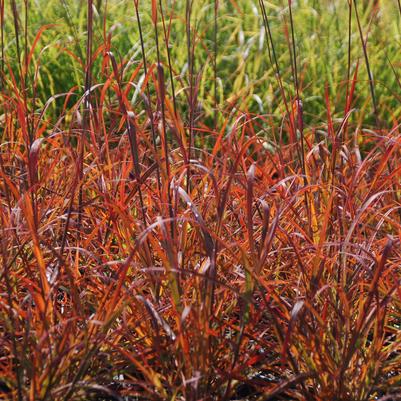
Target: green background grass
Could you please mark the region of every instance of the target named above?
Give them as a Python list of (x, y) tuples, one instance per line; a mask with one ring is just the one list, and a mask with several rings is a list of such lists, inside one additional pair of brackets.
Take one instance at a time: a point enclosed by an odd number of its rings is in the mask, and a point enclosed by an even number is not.
[[(265, 32), (258, 2), (254, 0), (219, 1), (217, 77), (219, 110), (224, 110), (227, 103), (234, 101), (239, 109), (247, 108), (250, 112), (280, 116), (282, 112), (280, 91), (267, 52)], [(326, 118), (325, 87), (328, 87), (334, 115), (343, 116), (348, 60), (348, 4), (346, 0), (336, 1), (299, 0), (293, 3), (293, 11), (298, 70), (306, 123), (316, 125)], [(52, 24), (43, 34), (35, 52), (35, 64), (41, 66), (37, 78), (37, 91), (42, 105), (53, 95), (66, 92), (75, 84), (83, 85), (84, 75), (80, 57), (84, 58), (86, 35), (86, 7), (83, 1), (61, 0), (38, 0), (29, 4), (28, 30), (29, 46), (33, 43), (36, 34), (43, 25)], [(400, 91), (395, 74), (400, 70), (399, 52), (401, 28), (397, 2), (393, 0), (382, 1), (379, 14), (373, 12), (373, 1), (357, 2), (364, 37), (368, 39), (367, 50), (373, 76), (380, 118), (388, 125), (401, 114)], [(125, 70), (128, 75), (142, 59), (133, 0), (106, 1), (97, 0), (94, 16), (94, 50), (104, 43), (104, 35), (110, 35), (113, 51), (118, 61), (132, 62)], [(214, 86), (213, 75), (214, 2), (198, 0), (193, 5), (192, 24), (196, 41), (195, 54), (195, 75), (199, 77), (199, 106), (207, 115), (212, 116)], [(172, 65), (176, 79), (178, 103), (185, 109), (186, 100), (183, 88), (187, 83), (187, 56), (184, 0), (163, 2), (167, 25), (172, 15), (170, 43)], [(265, 2), (285, 89), (293, 95), (293, 82), (286, 30), (290, 30), (288, 6), (286, 1)], [(374, 123), (367, 74), (360, 37), (353, 11), (351, 45), (351, 74), (355, 72), (356, 63), (360, 63), (353, 120)], [(146, 54), (150, 63), (156, 60), (154, 29), (151, 22), (150, 1), (139, 1), (144, 34)], [(17, 70), (16, 41), (11, 6), (6, 5), (5, 52), (13, 70)], [(20, 23), (20, 48), (24, 52), (24, 2), (17, 2)], [(159, 30), (162, 58), (167, 59), (162, 34), (162, 26), (159, 21)], [(101, 81), (99, 63), (94, 62), (94, 78)], [(396, 72), (391, 69), (390, 60)]]

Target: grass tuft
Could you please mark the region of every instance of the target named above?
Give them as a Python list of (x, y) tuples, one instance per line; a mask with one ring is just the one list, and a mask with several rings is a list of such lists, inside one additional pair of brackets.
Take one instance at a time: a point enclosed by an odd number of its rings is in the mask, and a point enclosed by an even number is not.
[(401, 380), (401, 251), (401, 162), (399, 73), (400, 1), (302, 1), (274, 2), (243, 0), (217, 1), (69, 1), (20, 1), (0, 2), (1, 50), (0, 141), (0, 400), (224, 400), (346, 400), (359, 401), (397, 399)]

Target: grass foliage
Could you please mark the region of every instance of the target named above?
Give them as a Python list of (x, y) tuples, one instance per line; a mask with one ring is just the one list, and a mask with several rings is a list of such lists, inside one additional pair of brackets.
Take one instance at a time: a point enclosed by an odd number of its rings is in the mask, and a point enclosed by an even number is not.
[(366, 1), (162, 0), (0, 0), (1, 32), (0, 161), (0, 400), (261, 400), (356, 401), (397, 399), (401, 382), (401, 198), (400, 73), (401, 5), (399, 0)]

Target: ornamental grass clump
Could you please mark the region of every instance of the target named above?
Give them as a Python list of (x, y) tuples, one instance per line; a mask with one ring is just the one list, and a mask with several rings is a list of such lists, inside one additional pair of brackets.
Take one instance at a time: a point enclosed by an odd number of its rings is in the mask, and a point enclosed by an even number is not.
[[(307, 1), (275, 3), (245, 0), (204, 2), (121, 1), (60, 2), (38, 3), (1, 0), (0, 176), (0, 400), (311, 400), (354, 401), (398, 399), (401, 380), (401, 291), (400, 287), (401, 245), (401, 155), (399, 91), (395, 40), (386, 47), (386, 61), (371, 50), (385, 47), (379, 29), (386, 20), (400, 22), (396, 3), (323, 1), (331, 7)], [(342, 43), (328, 48), (308, 39), (311, 32), (327, 33), (325, 23), (332, 19), (332, 34), (344, 39)], [(320, 52), (328, 59), (315, 59)]]

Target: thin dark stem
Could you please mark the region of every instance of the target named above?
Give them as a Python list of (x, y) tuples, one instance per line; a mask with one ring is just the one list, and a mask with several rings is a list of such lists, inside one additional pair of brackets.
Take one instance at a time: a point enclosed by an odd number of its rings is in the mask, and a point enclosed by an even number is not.
[(157, 62), (157, 68), (158, 84), (159, 88), (158, 92), (161, 110), (162, 122), (164, 153), (166, 173), (166, 187), (169, 215), (171, 219), (171, 227), (170, 225), (172, 239), (174, 237), (174, 227), (173, 218), (174, 214), (173, 212), (171, 195), (170, 184), (170, 178), (169, 145), (167, 135), (167, 129), (165, 109), (165, 88), (164, 71), (161, 62), (159, 40), (158, 35), (158, 31), (157, 20), (154, 21), (155, 37), (156, 44)]
[[(300, 148), (299, 155), (300, 156), (304, 185), (306, 187), (308, 183), (306, 172), (305, 159), (305, 150), (303, 126), (303, 108), (299, 93), (298, 69), (297, 64), (297, 57), (295, 41), (295, 33), (292, 10), (292, 1), (288, 0), (290, 23), (291, 34), (293, 61), (293, 68), (294, 82), (296, 94), (296, 118), (294, 118), (295, 132), (299, 131), (301, 143), (298, 149)], [(308, 216), (310, 222), (311, 218), (309, 211), (309, 206), (308, 199), (306, 191), (304, 195), (306, 209)], [(309, 226), (312, 227), (311, 223)]]
[[(259, 4), (261, 9), (266, 35), (268, 39), (267, 41), (268, 45), (268, 52), (270, 61), (272, 65), (275, 70), (276, 77), (278, 82), (281, 94), (283, 100), (287, 115), (290, 116), (290, 112), (283, 85), (282, 80), (280, 69), (278, 62), (278, 59), (276, 53), (273, 39), (269, 22), (265, 6), (263, 0), (259, 0)], [(295, 128), (290, 120), (291, 129), (294, 134), (295, 132)]]
[[(31, 146), (35, 138), (33, 130), (34, 128), (34, 118), (30, 118), (28, 111), (28, 77), (29, 79), (28, 70), (28, 57), (29, 53), (28, 46), (28, 36), (29, 14), (29, 0), (24, 0), (25, 8), (24, 10), (25, 14), (24, 39), (24, 52), (25, 50), (24, 59), (24, 75), (23, 80), (24, 97), (26, 112), (26, 124), (28, 133), (29, 143)], [(35, 219), (37, 218), (36, 214), (37, 214), (36, 208), (34, 208)], [(32, 107), (32, 113), (35, 106), (33, 102)], [(32, 95), (32, 100), (34, 97)]]
[(165, 103), (164, 71), (161, 63), (159, 47), (158, 40), (157, 35), (158, 37), (157, 27), (156, 30), (156, 36), (157, 58), (158, 64), (157, 68), (159, 88), (160, 104), (162, 116), (164, 143), (164, 152), (166, 172), (167, 178), (169, 182), (170, 176), (170, 170), (168, 148), (168, 141), (166, 129), (165, 108)]
[[(138, 5), (138, 0), (134, 0), (134, 3), (137, 21), (138, 29), (139, 33), (142, 56), (145, 79), (148, 76), (147, 61), (144, 43), (143, 33), (142, 28)], [(151, 104), (149, 84), (147, 80), (146, 87), (146, 95), (148, 99), (149, 103), (147, 108), (148, 116), (150, 120), (150, 125), (151, 129), (152, 139), (155, 155), (156, 156), (158, 152), (157, 149), (157, 145), (156, 134), (154, 124), (154, 117)], [(157, 182), (159, 194), (161, 194), (161, 182), (159, 165), (157, 164), (156, 174), (157, 176)]]
[(11, 3), (12, 11), (13, 15), (14, 29), (16, 44), (17, 58), (19, 66), (20, 76), (21, 79), (21, 59), (19, 37), (19, 30), (18, 13), (16, 4), (15, 0), (12, 0)]
[[(172, 14), (170, 16), (170, 23), (168, 31), (166, 28), (165, 19), (163, 9), (162, 0), (159, 0), (160, 13), (161, 13), (163, 29), (164, 39), (166, 49), (169, 71), (169, 75), (171, 86), (173, 102), (174, 117), (177, 119), (178, 115), (177, 112), (176, 97), (174, 81), (173, 70), (171, 60), (171, 56), (169, 42)], [(184, 145), (181, 138), (177, 135), (177, 139), (179, 143), (185, 163), (188, 163), (188, 159)], [(173, 136), (171, 139), (171, 145), (173, 142)]]
[(25, 20), (24, 39), (25, 53), (24, 57), (25, 65), (25, 87), (27, 86), (27, 82), (28, 66), (28, 12), (29, 2), (30, 1), (26, 0), (24, 1), (25, 5)]
[(291, 0), (288, 0), (289, 9), (290, 23), (291, 34), (292, 48), (293, 57), (294, 69), (294, 79), (296, 94), (296, 95), (299, 100), (299, 84), (298, 79), (297, 62), (295, 41), (294, 22), (293, 23), (292, 5)]
[(84, 97), (84, 108), (82, 129), (79, 153), (79, 184), (78, 207), (78, 238), (80, 238), (80, 230), (82, 222), (82, 216), (83, 212), (82, 208), (83, 202), (83, 176), (84, 154), (86, 138), (86, 132), (90, 125), (90, 91), (92, 80), (92, 73), (91, 75), (92, 64), (93, 19), (93, 0), (87, 0), (87, 38), (86, 55), (85, 78), (85, 84), (84, 88), (85, 92)]
[(297, 57), (295, 41), (295, 32), (293, 18), (292, 9), (292, 5), (291, 0), (288, 0), (290, 21), (291, 35), (292, 47), (293, 61), (294, 69), (293, 67), (294, 75), (294, 82), (296, 94), (296, 101), (297, 119), (294, 119), (295, 127), (300, 131), (301, 146), (300, 157), (301, 155), (302, 171), (304, 176), (304, 180), (306, 180), (305, 158), (303, 125), (302, 106), (300, 99), (299, 90), (298, 72), (297, 61)]
[(169, 37), (166, 28), (165, 24), (165, 20), (163, 11), (162, 0), (159, 0), (160, 11), (162, 18), (163, 29), (165, 44), (168, 62), (169, 68), (170, 81), (171, 85), (172, 95), (173, 101), (173, 105), (175, 116), (177, 116), (176, 96), (175, 91), (173, 72), (171, 60), (171, 56), (169, 44)]
[[(346, 95), (346, 104), (344, 116), (345, 117), (349, 110), (348, 111), (348, 106), (350, 94), (351, 67), (351, 61), (352, 39), (352, 3), (350, 0), (348, 3), (349, 10), (348, 15), (348, 43), (347, 66), (347, 72)], [(347, 129), (345, 126), (341, 133), (341, 144), (344, 144), (346, 138), (345, 137)]]
[(375, 92), (373, 76), (371, 70), (369, 60), (367, 49), (367, 41), (364, 39), (361, 25), (357, 5), (356, 0), (353, 0), (354, 2), (355, 13), (359, 32), (361, 42), (367, 71), (372, 102), (373, 110), (376, 120), (377, 126), (379, 126), (378, 110), (377, 105)]
[(352, 3), (350, 0), (348, 6), (349, 7), (348, 18), (348, 44), (347, 65), (347, 99), (348, 99), (350, 83), (351, 71), (351, 59), (352, 31)]
[(214, 129), (217, 129), (217, 120), (218, 116), (217, 111), (217, 68), (218, 46), (217, 36), (218, 30), (218, 14), (219, 0), (214, 0), (214, 55), (214, 61), (213, 65), (214, 71)]
[(194, 61), (192, 56), (193, 50), (192, 44), (191, 25), (192, 4), (192, 0), (186, 0), (186, 27), (187, 49), (187, 57), (189, 76), (189, 134), (188, 149), (187, 153), (188, 157), (187, 178), (186, 189), (187, 193), (190, 193), (190, 180), (191, 172), (190, 170), (193, 141), (193, 121), (194, 107), (193, 100), (194, 96), (193, 79), (193, 63)]

